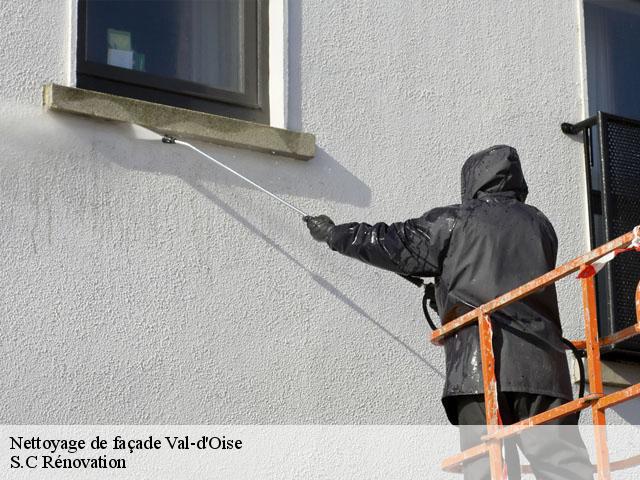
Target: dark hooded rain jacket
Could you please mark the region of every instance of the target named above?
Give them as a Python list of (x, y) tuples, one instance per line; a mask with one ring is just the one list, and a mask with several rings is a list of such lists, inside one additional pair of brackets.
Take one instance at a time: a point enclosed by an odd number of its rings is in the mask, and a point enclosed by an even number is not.
[[(331, 249), (369, 264), (404, 275), (435, 277), (437, 305), (443, 324), (555, 268), (558, 241), (551, 223), (538, 209), (524, 204), (528, 191), (516, 150), (508, 146), (495, 146), (470, 156), (462, 168), (462, 203), (430, 210), (421, 217), (391, 224), (349, 223), (335, 226), (327, 242)], [(551, 285), (491, 315), (494, 332), (493, 341), (499, 390), (541, 394), (567, 399), (573, 398), (564, 348), (555, 287)], [(445, 340), (446, 372), (443, 401), (451, 423), (457, 423), (452, 402), (455, 396), (483, 393), (482, 375), (477, 323), (459, 331)]]

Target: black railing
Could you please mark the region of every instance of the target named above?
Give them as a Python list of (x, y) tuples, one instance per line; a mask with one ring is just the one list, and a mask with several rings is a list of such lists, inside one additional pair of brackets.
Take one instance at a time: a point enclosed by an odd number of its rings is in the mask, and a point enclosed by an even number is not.
[[(576, 124), (562, 123), (562, 131), (569, 135), (583, 135), (589, 216), (590, 220), (591, 249), (632, 230), (640, 221), (640, 121), (599, 112), (598, 114)], [(640, 255), (629, 253), (619, 257), (605, 267), (596, 280), (600, 336), (606, 336), (631, 325), (636, 322), (635, 307), (635, 290), (640, 278)], [(640, 361), (640, 339), (631, 339), (607, 350), (606, 356)]]

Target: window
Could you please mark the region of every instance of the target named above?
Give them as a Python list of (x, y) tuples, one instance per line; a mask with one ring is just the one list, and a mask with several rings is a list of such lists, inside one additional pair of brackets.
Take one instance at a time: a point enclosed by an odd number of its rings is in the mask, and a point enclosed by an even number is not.
[(268, 92), (268, 0), (79, 0), (78, 27), (77, 87), (195, 110), (265, 123), (269, 123)]
[(640, 119), (640, 65), (637, 61), (637, 56), (640, 49), (640, 2), (636, 0), (586, 0), (584, 5), (589, 107), (591, 116), (599, 111)]
[[(627, 232), (640, 223), (640, 195), (637, 188), (640, 183), (640, 99), (640, 67), (636, 59), (640, 46), (640, 0), (584, 0), (584, 11), (589, 111), (592, 117), (584, 131), (591, 242), (594, 248)], [(640, 278), (640, 256), (630, 255), (612, 262), (596, 278), (599, 327), (600, 335), (608, 335), (634, 324), (636, 320), (634, 299), (636, 287)], [(604, 356), (640, 362), (640, 340), (634, 338), (603, 350)]]

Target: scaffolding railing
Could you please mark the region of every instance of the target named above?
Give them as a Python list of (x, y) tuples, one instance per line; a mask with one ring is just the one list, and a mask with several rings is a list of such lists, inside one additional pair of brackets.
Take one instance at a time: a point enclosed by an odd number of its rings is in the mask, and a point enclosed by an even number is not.
[[(479, 330), (487, 429), (487, 433), (479, 444), (444, 460), (441, 465), (442, 469), (449, 472), (460, 472), (465, 461), (488, 454), (492, 480), (502, 480), (503, 473), (502, 443), (504, 439), (518, 434), (527, 429), (553, 421), (587, 408), (591, 408), (593, 418), (597, 476), (599, 480), (609, 479), (611, 471), (629, 468), (640, 464), (640, 455), (610, 463), (606, 432), (606, 409), (640, 396), (640, 383), (607, 395), (604, 392), (601, 368), (600, 349), (625, 340), (640, 333), (640, 282), (635, 290), (636, 323), (607, 337), (599, 338), (594, 276), (581, 277), (585, 338), (570, 342), (577, 348), (585, 352), (588, 370), (589, 393), (565, 404), (511, 425), (503, 426), (499, 422), (498, 387), (495, 372), (495, 360), (492, 342), (492, 326), (490, 317), (492, 313), (574, 273), (612, 253), (636, 244), (639, 227), (633, 232), (629, 232), (485, 304), (446, 324), (432, 333), (431, 342), (441, 346), (447, 336), (477, 321)], [(532, 473), (529, 465), (522, 467), (522, 473)]]

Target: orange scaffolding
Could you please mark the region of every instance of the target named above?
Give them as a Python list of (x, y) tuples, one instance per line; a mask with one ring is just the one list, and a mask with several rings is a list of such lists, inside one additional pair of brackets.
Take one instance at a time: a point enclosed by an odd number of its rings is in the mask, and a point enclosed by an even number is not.
[[(502, 480), (503, 473), (502, 441), (525, 430), (571, 414), (590, 407), (593, 418), (597, 476), (599, 480), (609, 479), (611, 471), (625, 469), (640, 464), (640, 455), (616, 462), (610, 462), (606, 434), (606, 409), (640, 396), (640, 383), (608, 395), (604, 394), (601, 371), (600, 348), (620, 342), (640, 333), (640, 282), (637, 287), (635, 296), (636, 324), (603, 338), (599, 338), (594, 277), (582, 278), (582, 295), (585, 326), (585, 339), (572, 341), (574, 346), (585, 351), (588, 369), (589, 394), (535, 416), (508, 426), (499, 426), (498, 392), (494, 366), (495, 361), (492, 343), (492, 328), (490, 316), (493, 312), (525, 297), (536, 291), (560, 280), (616, 250), (630, 246), (634, 239), (634, 232), (630, 232), (541, 276), (503, 295), (448, 323), (432, 333), (431, 342), (441, 346), (447, 336), (472, 323), (478, 322), (479, 328), (487, 426), (487, 433), (480, 444), (444, 460), (441, 465), (444, 471), (460, 473), (463, 463), (467, 460), (488, 454), (492, 480)], [(528, 465), (522, 467), (522, 473), (531, 473)]]

